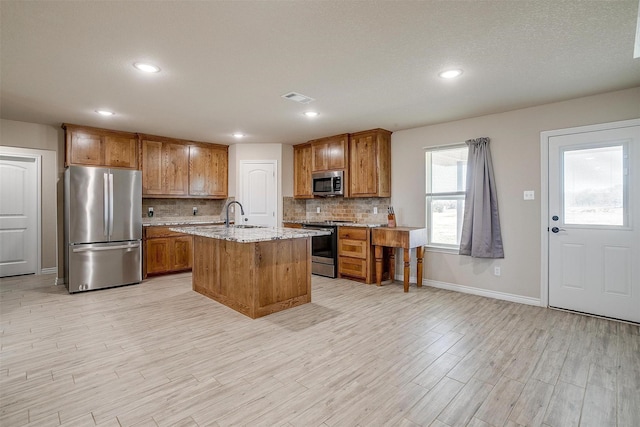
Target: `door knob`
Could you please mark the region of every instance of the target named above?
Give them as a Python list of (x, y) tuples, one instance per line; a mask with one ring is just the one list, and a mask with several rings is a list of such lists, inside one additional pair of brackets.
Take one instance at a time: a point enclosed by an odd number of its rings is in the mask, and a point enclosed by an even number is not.
[(557, 233), (561, 231), (565, 231), (567, 230), (556, 227), (554, 227), (550, 230), (554, 233)]

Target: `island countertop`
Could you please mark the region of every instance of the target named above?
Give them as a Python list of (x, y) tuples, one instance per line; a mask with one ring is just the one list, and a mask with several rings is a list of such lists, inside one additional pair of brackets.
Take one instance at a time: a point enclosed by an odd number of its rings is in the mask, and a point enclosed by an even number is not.
[(220, 226), (200, 226), (178, 227), (171, 227), (170, 230), (186, 234), (241, 243), (247, 243), (289, 239), (306, 238), (316, 236), (328, 235), (332, 232), (328, 230), (292, 229), (288, 228), (269, 227), (251, 228), (226, 227), (222, 225)]

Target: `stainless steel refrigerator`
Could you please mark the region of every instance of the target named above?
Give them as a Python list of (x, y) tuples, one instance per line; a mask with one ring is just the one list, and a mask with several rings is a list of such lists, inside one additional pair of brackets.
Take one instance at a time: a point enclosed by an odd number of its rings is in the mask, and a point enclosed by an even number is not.
[(70, 293), (136, 283), (142, 281), (142, 179), (140, 171), (94, 167), (69, 166), (65, 172), (65, 283)]

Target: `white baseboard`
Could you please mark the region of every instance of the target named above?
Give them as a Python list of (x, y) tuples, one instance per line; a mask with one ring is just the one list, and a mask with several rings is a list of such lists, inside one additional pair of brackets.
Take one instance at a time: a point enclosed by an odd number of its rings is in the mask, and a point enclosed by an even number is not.
[(42, 268), (40, 272), (41, 275), (50, 274), (54, 274), (58, 272), (58, 268), (56, 267), (51, 267), (49, 268)]
[[(539, 298), (526, 297), (518, 295), (472, 287), (468, 286), (430, 280), (423, 280), (423, 285), (464, 293), (497, 299), (534, 306), (542, 306)], [(411, 281), (412, 282), (416, 281), (413, 277)]]

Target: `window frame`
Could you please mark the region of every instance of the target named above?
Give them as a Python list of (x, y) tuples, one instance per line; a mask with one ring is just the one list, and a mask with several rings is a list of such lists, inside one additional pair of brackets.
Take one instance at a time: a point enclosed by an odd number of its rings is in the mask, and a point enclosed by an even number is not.
[[(460, 182), (463, 190), (443, 192), (432, 192), (432, 186), (433, 176), (431, 154), (438, 151), (447, 151), (465, 148), (468, 154), (468, 145), (463, 142), (459, 143), (429, 147), (424, 147), (425, 153), (425, 222), (427, 230), (427, 249), (455, 253), (459, 251), (460, 244), (450, 244), (435, 242), (432, 241), (432, 202), (435, 200), (450, 200), (457, 201), (459, 205), (463, 205), (466, 197), (466, 182)], [(459, 220), (457, 230), (458, 238), (461, 230), (463, 211)], [(465, 161), (465, 168), (468, 161), (468, 155)]]

